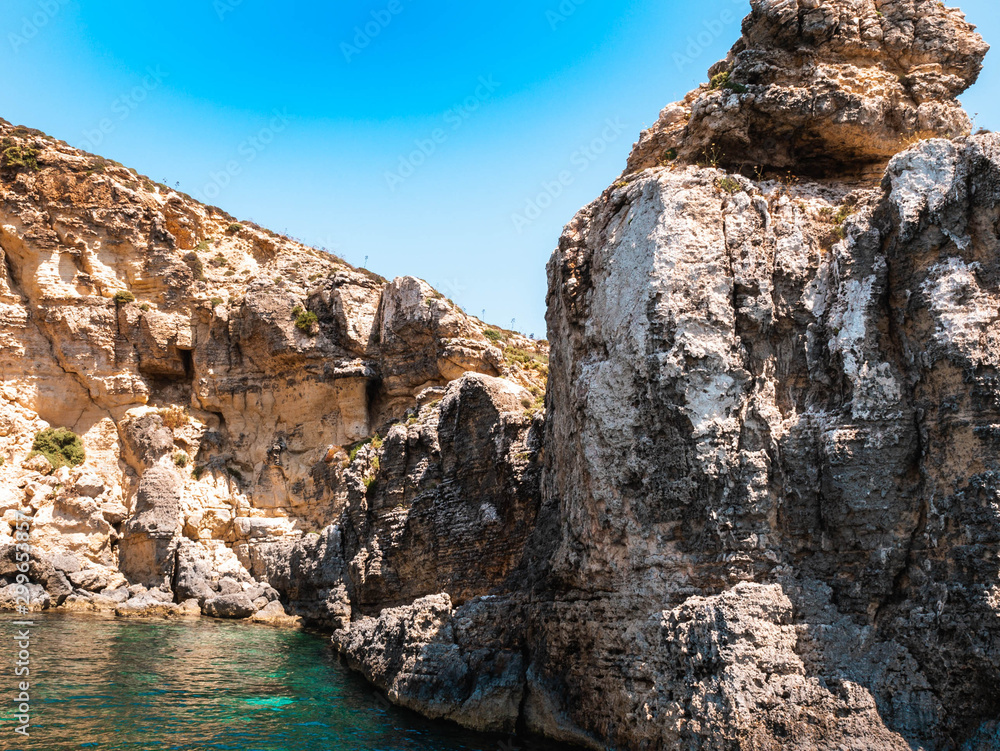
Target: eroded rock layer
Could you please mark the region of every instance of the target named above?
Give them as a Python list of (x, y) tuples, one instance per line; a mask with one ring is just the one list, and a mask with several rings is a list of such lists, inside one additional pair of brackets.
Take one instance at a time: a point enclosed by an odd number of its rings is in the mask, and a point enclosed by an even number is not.
[[(960, 13), (928, 0), (753, 0), (741, 39), (704, 85), (642, 135), (620, 180), (570, 222), (548, 267), (551, 370), (541, 406), (547, 347), (471, 320), (418, 279), (381, 280), (32, 133), (3, 126), (18, 151), (3, 154), (0, 440), (4, 520), (0, 572), (8, 600), (16, 588), (15, 511), (33, 512), (36, 554), (27, 565), (34, 606), (113, 607), (122, 617), (193, 613), (281, 622), (289, 613), (329, 629), (344, 659), (396, 702), (428, 715), (495, 732), (529, 731), (591, 749), (1000, 750), (1000, 465), (1000, 135), (974, 134), (955, 97), (975, 80), (987, 47)], [(30, 450), (33, 435), (48, 425), (69, 427), (83, 436), (88, 461), (56, 472)]]
[[(255, 546), (277, 541), (295, 542), (338, 521), (352, 491), (349, 476), (369, 485), (379, 476), (377, 463), (363, 479), (352, 465), (363, 445), (443, 397), (449, 384), (469, 371), (503, 377), (520, 413), (536, 410), (544, 387), (546, 346), (473, 319), (423, 281), (408, 276), (389, 282), (327, 254), (205, 206), (105, 159), (81, 152), (36, 131), (0, 122), (0, 513), (0, 598), (13, 606), (17, 592), (16, 513), (31, 515), (31, 547), (39, 569), (32, 574), (32, 607), (114, 608), (134, 614), (203, 610), (214, 615), (250, 615), (268, 606), (273, 615), (277, 593), (256, 581), (250, 573)], [(66, 429), (79, 436), (87, 461), (60, 467), (31, 449), (47, 428)]]
[(736, 166), (750, 175), (755, 167), (837, 177), (848, 172), (878, 174), (892, 156), (915, 141), (932, 136), (955, 137), (970, 133), (971, 121), (955, 98), (977, 80), (988, 47), (960, 11), (935, 0), (751, 0), (752, 11), (743, 24), (743, 35), (727, 56), (708, 71), (712, 81), (663, 111), (657, 124), (644, 133), (628, 164), (632, 172), (677, 158), (702, 164)]

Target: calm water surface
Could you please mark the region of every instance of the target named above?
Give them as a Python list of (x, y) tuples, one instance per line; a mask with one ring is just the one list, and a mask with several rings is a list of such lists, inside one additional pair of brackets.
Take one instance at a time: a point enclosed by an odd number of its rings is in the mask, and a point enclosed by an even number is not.
[(68, 614), (34, 614), (31, 649), (31, 734), (27, 741), (12, 731), (17, 680), (13, 671), (16, 655), (14, 615), (0, 613), (0, 717), (0, 749), (12, 751), (61, 751), (65, 749), (211, 751), (382, 751), (441, 750), (493, 751), (554, 749), (553, 744), (472, 734), (447, 724), (429, 722), (412, 713), (388, 706), (371, 688), (341, 665), (324, 636), (251, 624), (197, 619), (178, 621), (126, 621), (100, 616)]

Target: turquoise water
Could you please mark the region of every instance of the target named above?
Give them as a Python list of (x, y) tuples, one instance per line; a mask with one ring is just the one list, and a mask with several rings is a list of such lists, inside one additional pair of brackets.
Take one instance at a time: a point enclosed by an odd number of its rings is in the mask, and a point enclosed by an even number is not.
[(431, 723), (410, 712), (389, 706), (382, 697), (342, 666), (324, 636), (252, 624), (196, 619), (177, 621), (123, 621), (108, 617), (70, 614), (34, 614), (31, 644), (31, 727), (28, 742), (13, 732), (17, 678), (14, 674), (16, 656), (14, 615), (0, 615), (0, 699), (3, 703), (0, 749), (12, 751), (61, 751), (65, 749), (207, 751), (410, 751), (415, 749), (489, 751), (552, 749), (552, 744), (472, 734), (446, 723)]

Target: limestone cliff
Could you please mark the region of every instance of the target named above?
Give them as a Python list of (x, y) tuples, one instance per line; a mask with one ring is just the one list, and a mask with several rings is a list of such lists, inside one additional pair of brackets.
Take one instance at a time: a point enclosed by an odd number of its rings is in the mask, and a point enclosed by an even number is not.
[[(30, 543), (52, 576), (37, 577), (37, 605), (118, 606), (123, 585), (156, 590), (174, 601), (175, 589), (200, 601), (227, 594), (219, 581), (228, 576), (243, 588), (256, 586), (247, 572), (256, 543), (311, 533), (337, 520), (350, 494), (351, 464), (360, 445), (444, 396), (446, 385), (468, 371), (509, 378), (521, 412), (536, 410), (544, 384), (546, 346), (471, 318), (420, 279), (406, 277), (393, 282), (190, 199), (112, 162), (75, 150), (38, 132), (0, 122), (0, 337), (0, 510), (1, 584), (14, 583), (13, 520), (18, 507), (34, 516)], [(36, 435), (47, 427), (70, 429), (81, 437), (87, 460), (82, 465), (57, 469), (31, 452)], [(203, 577), (185, 588), (175, 580), (190, 578), (192, 561), (201, 561)]]
[[(29, 566), (38, 602), (117, 607), (121, 615), (198, 611), (218, 617), (274, 617), (288, 611), (328, 628), (345, 659), (399, 704), (480, 730), (533, 732), (593, 749), (1000, 750), (1000, 557), (1000, 136), (972, 130), (955, 96), (974, 82), (988, 48), (960, 13), (931, 0), (752, 0), (741, 40), (700, 86), (641, 136), (620, 179), (569, 223), (548, 266), (551, 363), (543, 411), (537, 399), (547, 349), (469, 319), (416, 279), (383, 281), (36, 135), (3, 126), (17, 150), (4, 157), (3, 437), (9, 461), (0, 469), (9, 523), (16, 507), (34, 509), (39, 553)], [(69, 426), (83, 435), (88, 458), (82, 468), (51, 473), (27, 452), (38, 429)], [(7, 546), (0, 573), (9, 582), (14, 568)]]
[[(352, 663), (402, 703), (475, 726), (524, 728), (595, 749), (1000, 749), (1000, 523), (995, 442), (1000, 286), (1000, 136), (972, 133), (955, 96), (975, 80), (987, 47), (959, 13), (932, 2), (753, 1), (742, 39), (703, 87), (669, 108), (637, 144), (622, 178), (569, 224), (549, 265), (548, 322), (552, 350), (545, 426), (541, 504), (514, 579), (465, 603), (450, 598), (452, 584), (436, 596), (430, 567), (410, 574), (428, 585), (411, 604), (363, 612), (333, 637)], [(454, 680), (473, 690), (456, 696)]]

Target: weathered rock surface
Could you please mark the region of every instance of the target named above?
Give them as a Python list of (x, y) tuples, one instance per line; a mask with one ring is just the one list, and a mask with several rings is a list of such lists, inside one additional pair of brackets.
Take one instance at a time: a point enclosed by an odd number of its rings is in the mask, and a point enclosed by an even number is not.
[(435, 719), (448, 719), (474, 729), (493, 732), (511, 732), (515, 730), (524, 688), (524, 662), (520, 653), (496, 648), (494, 644), (483, 644), (484, 633), (502, 629), (501, 625), (491, 620), (499, 614), (486, 608), (467, 607), (456, 613), (447, 594), (423, 597), (404, 607), (383, 609), (377, 617), (365, 618), (333, 634), (334, 645), (346, 655), (348, 662), (389, 695), (391, 700)]
[[(549, 324), (553, 344), (546, 441), (545, 510), (560, 526), (533, 598), (553, 601), (534, 605), (531, 670), (577, 726), (597, 740), (628, 748), (952, 748), (1000, 717), (989, 688), (1000, 680), (998, 585), (1000, 540), (991, 427), (995, 423), (1000, 192), (1000, 136), (985, 135), (956, 141), (930, 140), (893, 158), (881, 186), (866, 191), (831, 183), (754, 183), (735, 176), (732, 191), (720, 187), (721, 172), (701, 168), (652, 169), (608, 193), (571, 222), (550, 265)], [(830, 225), (836, 214), (851, 215), (839, 229)]]
[[(277, 541), (290, 551), (305, 533), (336, 523), (348, 499), (348, 452), (414, 412), (468, 370), (506, 377), (533, 390), (533, 404), (544, 386), (545, 345), (474, 320), (420, 279), (390, 281), (196, 202), (102, 158), (84, 153), (35, 131), (0, 121), (0, 457), (0, 545), (10, 544), (17, 511), (32, 516), (31, 546), (38, 560), (70, 553), (80, 560), (76, 580), (40, 578), (56, 605), (73, 596), (75, 607), (108, 606), (97, 594), (124, 574), (131, 583), (173, 591), (178, 604), (192, 599), (201, 604), (221, 595), (225, 576), (240, 585), (257, 585), (236, 552), (250, 565), (249, 547)], [(37, 432), (47, 427), (68, 427), (81, 437), (87, 458), (83, 466), (55, 469), (43, 456), (28, 457)]]
[[(4, 136), (37, 146), (41, 170), (3, 169), (1, 300), (0, 512), (12, 534), (18, 509), (34, 513), (31, 607), (114, 608), (122, 615), (161, 616), (194, 613), (283, 624), (298, 618), (329, 629), (347, 661), (401, 706), (496, 733), (527, 730), (592, 749), (1000, 750), (1000, 464), (1000, 135), (972, 134), (955, 97), (975, 80), (987, 47), (958, 12), (926, 0), (752, 0), (742, 39), (710, 73), (715, 81), (668, 108), (635, 147), (623, 178), (569, 223), (548, 266), (551, 363), (544, 412), (539, 402), (547, 349), (468, 318), (418, 279), (382, 280), (230, 218), (57, 143), (3, 125)], [(83, 467), (24, 466), (33, 434), (49, 423), (82, 433), (89, 458)], [(0, 536), (0, 607), (18, 597), (16, 539)], [(127, 287), (138, 299), (107, 299)]]
[(708, 71), (713, 81), (663, 111), (657, 124), (643, 135), (629, 161), (628, 172), (637, 172), (678, 157), (685, 161), (739, 167), (749, 174), (755, 168), (834, 176), (883, 169), (888, 160), (912, 141), (931, 136), (954, 137), (970, 134), (971, 122), (955, 98), (977, 80), (988, 47), (960, 12), (934, 0), (879, 1), (865, 0), (751, 0), (752, 12), (743, 23), (743, 35), (727, 56)]

